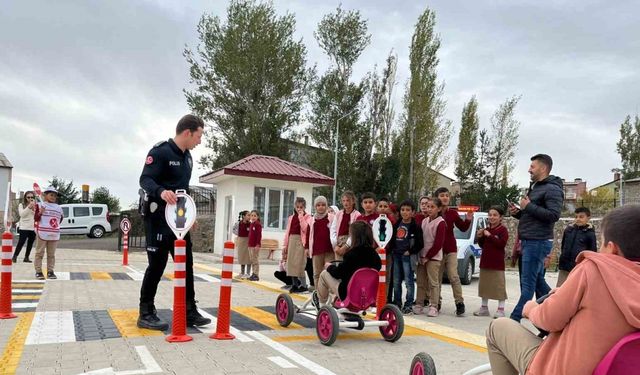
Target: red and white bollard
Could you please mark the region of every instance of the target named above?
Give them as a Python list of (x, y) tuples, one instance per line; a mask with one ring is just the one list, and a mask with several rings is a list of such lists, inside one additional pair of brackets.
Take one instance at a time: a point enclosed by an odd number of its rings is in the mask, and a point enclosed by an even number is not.
[(0, 319), (7, 319), (16, 318), (17, 316), (12, 313), (12, 266), (13, 244), (13, 236), (9, 231), (2, 233), (2, 246), (0, 270), (0, 280), (1, 284), (0, 289)]
[(229, 333), (230, 329), (230, 316), (231, 296), (234, 250), (235, 246), (233, 242), (228, 241), (224, 243), (223, 261), (222, 268), (220, 294), (218, 311), (216, 332), (209, 337), (213, 339), (224, 340), (229, 340), (235, 338), (234, 334)]
[(171, 342), (182, 342), (191, 341), (192, 337), (186, 334), (186, 246), (186, 241), (182, 239), (177, 239), (174, 243), (174, 302), (173, 309), (172, 334), (166, 337), (166, 341)]
[(127, 266), (129, 265), (128, 262), (128, 233), (126, 232), (124, 233), (123, 234), (123, 259), (122, 264), (123, 266)]
[(378, 320), (380, 317), (380, 313), (383, 307), (386, 303), (387, 288), (386, 287), (386, 263), (387, 265), (386, 256), (386, 250), (383, 248), (378, 248), (377, 251), (380, 257), (381, 261), (381, 268), (379, 272), (379, 282), (376, 303), (376, 316)]

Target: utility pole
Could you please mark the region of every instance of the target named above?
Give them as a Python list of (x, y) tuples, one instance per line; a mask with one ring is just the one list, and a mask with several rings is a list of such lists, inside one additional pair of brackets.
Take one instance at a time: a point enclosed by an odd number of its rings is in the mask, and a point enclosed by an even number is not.
[(336, 200), (337, 178), (338, 155), (339, 135), (339, 121), (354, 113), (358, 108), (356, 107), (351, 111), (336, 120), (336, 133), (335, 138), (334, 161), (334, 176), (333, 195), (332, 204), (336, 206)]

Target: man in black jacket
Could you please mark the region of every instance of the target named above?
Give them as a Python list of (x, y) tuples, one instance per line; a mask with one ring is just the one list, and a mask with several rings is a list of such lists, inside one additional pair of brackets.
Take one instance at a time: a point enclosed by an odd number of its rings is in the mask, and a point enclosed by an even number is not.
[(591, 214), (589, 209), (585, 207), (580, 207), (575, 210), (575, 222), (565, 228), (563, 235), (558, 267), (559, 269), (556, 287), (560, 287), (564, 282), (568, 276), (569, 272), (574, 268), (576, 259), (579, 253), (586, 250), (597, 251), (597, 247), (595, 229), (589, 222)]
[(544, 295), (551, 291), (544, 278), (544, 268), (545, 258), (550, 255), (553, 243), (554, 232), (553, 231), (554, 225), (559, 219), (563, 205), (564, 195), (562, 181), (559, 177), (550, 175), (553, 164), (552, 158), (545, 154), (537, 154), (532, 157), (529, 172), (531, 176), (531, 183), (526, 196), (521, 199), (519, 206), (513, 203), (509, 203), (509, 211), (514, 218), (519, 219), (518, 230), (518, 235), (521, 242), (522, 261), (521, 286), (521, 296), (510, 317), (519, 322), (522, 317), (522, 310), (525, 303), (533, 298), (534, 292)]
[[(190, 151), (200, 144), (205, 122), (194, 115), (185, 115), (177, 124), (175, 138), (157, 143), (148, 153), (140, 179), (140, 185), (146, 194), (146, 200), (143, 208), (148, 264), (142, 283), (140, 294), (139, 317), (137, 323), (138, 328), (158, 330), (168, 330), (168, 324), (157, 317), (154, 301), (158, 285), (165, 269), (169, 253), (173, 256), (176, 237), (165, 220), (165, 208), (167, 204), (177, 204), (176, 190), (183, 189), (188, 191), (193, 163)], [(188, 233), (184, 238), (187, 242), (186, 251), (186, 285), (187, 325), (199, 326), (209, 324), (210, 320), (200, 315), (196, 308), (193, 275), (192, 243)]]

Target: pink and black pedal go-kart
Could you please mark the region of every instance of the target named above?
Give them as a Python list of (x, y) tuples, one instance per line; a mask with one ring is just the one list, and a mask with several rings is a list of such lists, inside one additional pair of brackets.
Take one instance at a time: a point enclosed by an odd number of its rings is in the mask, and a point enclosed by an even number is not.
[[(640, 332), (635, 332), (624, 336), (621, 340), (616, 343), (599, 363), (595, 369), (592, 375), (626, 375), (638, 373), (640, 366)], [(413, 358), (409, 375), (436, 375), (436, 369), (434, 360), (430, 355), (424, 352), (420, 352)], [(462, 375), (477, 375), (491, 372), (491, 367), (489, 363), (479, 366), (467, 371)], [(539, 332), (538, 336), (542, 338), (546, 337), (550, 333), (538, 328)], [(550, 294), (538, 298), (537, 302), (542, 303)]]
[[(280, 294), (276, 299), (275, 312), (278, 323), (285, 328), (293, 321), (295, 314), (317, 312), (316, 319), (316, 333), (321, 343), (328, 346), (332, 345), (335, 341), (341, 328), (349, 328), (359, 330), (372, 326), (378, 327), (382, 336), (386, 341), (394, 342), (401, 338), (404, 330), (404, 319), (401, 311), (396, 305), (388, 304), (382, 307), (379, 320), (375, 320), (375, 314), (370, 309), (375, 306), (379, 275), (375, 269), (363, 268), (356, 271), (349, 282), (347, 289), (347, 298), (342, 302), (338, 297), (332, 303), (316, 309), (317, 301), (313, 301), (314, 294), (300, 306), (295, 304), (289, 294)], [(366, 319), (369, 315), (373, 320)]]

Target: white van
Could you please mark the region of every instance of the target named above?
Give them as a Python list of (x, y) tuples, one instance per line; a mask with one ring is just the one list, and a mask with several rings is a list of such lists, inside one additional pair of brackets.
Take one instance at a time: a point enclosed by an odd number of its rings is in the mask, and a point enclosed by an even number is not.
[[(454, 234), (457, 244), (458, 272), (462, 285), (469, 285), (474, 274), (479, 273), (479, 264), (482, 250), (478, 243), (476, 236), (477, 230), (489, 227), (488, 218), (488, 213), (484, 212), (474, 212), (474, 216), (473, 223), (467, 231), (463, 232), (454, 226)], [(459, 214), (464, 220), (466, 212), (459, 212)]]
[(91, 238), (99, 238), (103, 237), (105, 233), (111, 232), (111, 226), (109, 222), (109, 214), (107, 204), (78, 203), (76, 204), (65, 204), (61, 205), (64, 217), (60, 227), (62, 234), (85, 234)]

